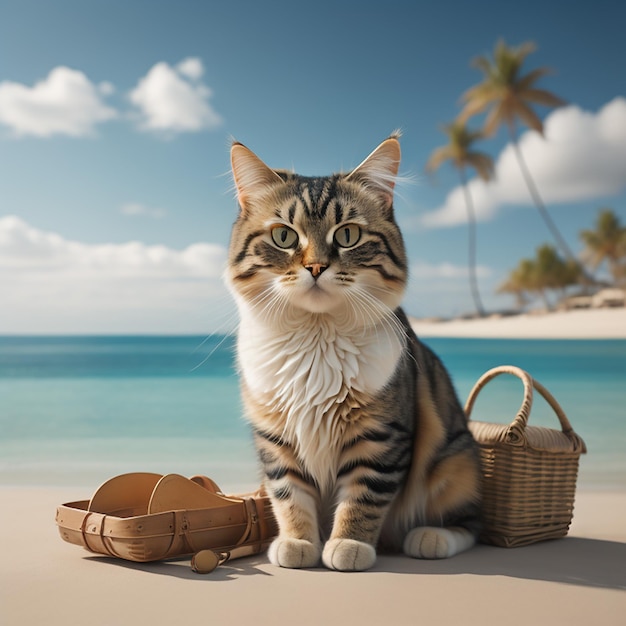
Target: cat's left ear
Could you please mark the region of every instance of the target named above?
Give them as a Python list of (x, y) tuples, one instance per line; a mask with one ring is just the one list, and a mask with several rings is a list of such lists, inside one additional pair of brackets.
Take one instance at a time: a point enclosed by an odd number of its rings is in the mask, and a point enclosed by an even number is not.
[(348, 175), (347, 179), (361, 182), (379, 194), (387, 209), (391, 208), (393, 200), (393, 194), (401, 158), (400, 144), (397, 135), (392, 135), (378, 146), (367, 158)]
[(283, 179), (260, 159), (254, 153), (241, 143), (234, 142), (231, 148), (231, 161), (232, 171), (237, 190), (238, 199), (242, 211), (246, 210), (251, 197), (267, 188), (268, 186), (278, 184), (284, 184)]

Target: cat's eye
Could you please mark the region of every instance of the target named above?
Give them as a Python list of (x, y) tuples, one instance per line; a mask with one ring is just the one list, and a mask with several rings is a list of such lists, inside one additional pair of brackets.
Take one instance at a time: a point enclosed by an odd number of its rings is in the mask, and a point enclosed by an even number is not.
[(345, 224), (337, 229), (334, 234), (334, 240), (337, 245), (344, 248), (350, 248), (354, 246), (359, 242), (361, 235), (361, 228), (356, 224)]
[(271, 230), (272, 241), (279, 247), (285, 249), (294, 248), (298, 242), (298, 234), (292, 229), (283, 225), (276, 225)]

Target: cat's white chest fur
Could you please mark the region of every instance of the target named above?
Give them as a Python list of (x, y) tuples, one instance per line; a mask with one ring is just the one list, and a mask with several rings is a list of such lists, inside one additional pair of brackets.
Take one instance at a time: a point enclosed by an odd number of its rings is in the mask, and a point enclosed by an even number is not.
[(256, 402), (265, 405), (275, 420), (274, 426), (280, 424), (282, 437), (295, 447), (310, 473), (320, 482), (324, 482), (336, 465), (337, 447), (341, 445), (341, 431), (356, 405), (357, 398), (374, 395), (384, 387), (393, 375), (403, 348), (402, 340), (387, 325), (350, 331), (339, 326), (331, 319), (322, 315), (305, 314), (295, 324), (293, 319), (274, 325), (267, 324), (249, 311), (242, 311), (238, 345), (239, 361), (246, 385)]

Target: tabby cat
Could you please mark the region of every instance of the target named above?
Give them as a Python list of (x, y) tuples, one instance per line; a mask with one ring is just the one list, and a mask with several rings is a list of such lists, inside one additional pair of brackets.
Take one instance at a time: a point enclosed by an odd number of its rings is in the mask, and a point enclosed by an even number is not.
[(449, 377), (441, 362), (414, 334), (400, 305), (407, 279), (407, 260), (401, 234), (393, 216), (393, 194), (400, 158), (398, 135), (390, 136), (353, 171), (324, 177), (306, 177), (267, 167), (250, 149), (235, 141), (230, 154), (240, 209), (230, 242), (228, 280), (239, 310), (238, 357), (244, 403), (280, 533), (268, 550), (272, 564), (292, 568), (314, 567), (322, 560), (327, 568), (346, 571), (366, 570), (375, 563), (377, 547), (403, 551), (416, 558), (446, 558), (474, 545), (481, 492), (477, 451)]

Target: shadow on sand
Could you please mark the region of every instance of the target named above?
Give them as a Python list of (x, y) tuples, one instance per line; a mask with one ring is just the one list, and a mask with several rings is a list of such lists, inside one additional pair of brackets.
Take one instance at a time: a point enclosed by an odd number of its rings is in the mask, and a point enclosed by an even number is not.
[[(540, 543), (525, 547), (509, 549), (480, 545), (469, 551), (450, 559), (438, 561), (417, 560), (398, 555), (383, 555), (379, 557), (375, 567), (362, 575), (381, 573), (410, 574), (415, 576), (452, 575), (467, 574), (481, 576), (500, 576), (620, 590), (626, 589), (626, 543), (594, 539), (568, 537), (563, 539)], [(265, 557), (251, 557), (227, 562), (208, 575), (199, 575), (190, 570), (189, 559), (151, 563), (137, 563), (105, 557), (91, 556), (87, 559), (153, 574), (183, 578), (191, 580), (219, 582), (236, 580), (245, 576), (271, 576), (272, 568)], [(322, 568), (310, 571), (325, 572)]]
[(376, 570), (421, 575), (472, 574), (482, 576), (501, 576), (611, 589), (626, 589), (626, 543), (594, 539), (568, 537), (563, 539), (548, 541), (524, 547), (508, 549), (482, 545), (448, 560), (436, 561), (423, 561), (393, 557), (381, 557)]

